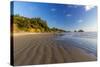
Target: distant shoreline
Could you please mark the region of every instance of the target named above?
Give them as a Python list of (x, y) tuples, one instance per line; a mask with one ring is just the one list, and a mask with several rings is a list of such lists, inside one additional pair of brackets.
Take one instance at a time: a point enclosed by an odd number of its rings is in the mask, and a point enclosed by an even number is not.
[[(23, 35), (27, 35), (32, 34), (30, 35), (35, 34), (59, 34), (72, 33), (89, 33), (87, 32), (37, 32), (39, 33), (35, 32), (19, 32), (15, 33), (11, 33), (12, 36), (18, 36)], [(92, 32), (91, 31), (91, 33), (92, 33)], [(96, 33), (97, 33), (97, 32), (96, 31)]]

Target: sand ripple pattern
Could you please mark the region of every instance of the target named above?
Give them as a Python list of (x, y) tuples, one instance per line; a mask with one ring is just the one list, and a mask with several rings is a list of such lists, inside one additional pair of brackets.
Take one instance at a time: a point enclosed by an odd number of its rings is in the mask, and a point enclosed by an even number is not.
[(17, 36), (14, 36), (14, 65), (25, 65), (40, 64), (45, 64), (58, 63), (73, 62), (88, 61), (92, 61), (96, 60), (96, 57), (95, 56), (90, 54), (82, 49), (77, 47), (71, 46), (70, 43), (65, 43), (61, 41), (55, 40), (55, 35), (51, 34), (35, 34), (31, 35)]

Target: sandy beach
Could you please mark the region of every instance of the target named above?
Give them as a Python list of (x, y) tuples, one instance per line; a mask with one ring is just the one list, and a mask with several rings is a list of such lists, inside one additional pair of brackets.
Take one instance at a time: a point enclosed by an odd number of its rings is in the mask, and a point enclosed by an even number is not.
[(65, 41), (56, 39), (57, 37), (59, 37), (54, 34), (29, 34), (25, 35), (14, 35), (14, 45), (13, 43), (14, 47), (14, 65), (18, 66), (19, 65), (26, 65), (41, 64), (47, 64), (60, 63), (75, 62), (90, 61), (96, 61), (97, 59), (96, 55), (90, 51), (76, 46), (73, 44), (77, 44), (77, 43), (70, 40), (71, 41), (67, 41), (70, 39), (67, 40), (67, 38), (65, 43)]

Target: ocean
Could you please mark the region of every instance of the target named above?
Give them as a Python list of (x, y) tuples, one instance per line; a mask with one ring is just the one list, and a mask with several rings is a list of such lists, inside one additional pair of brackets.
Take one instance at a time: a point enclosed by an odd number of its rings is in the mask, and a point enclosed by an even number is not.
[(92, 53), (97, 56), (97, 32), (71, 32), (67, 33), (61, 33), (63, 34), (55, 39), (58, 40), (59, 40), (67, 44), (67, 43), (73, 46), (81, 48), (91, 53)]

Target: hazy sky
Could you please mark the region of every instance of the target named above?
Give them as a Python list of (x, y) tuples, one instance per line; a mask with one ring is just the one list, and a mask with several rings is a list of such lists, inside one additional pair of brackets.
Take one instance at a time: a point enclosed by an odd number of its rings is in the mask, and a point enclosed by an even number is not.
[(49, 27), (55, 27), (60, 28), (66, 30), (71, 30), (71, 31), (75, 30), (82, 29), (86, 31), (97, 31), (97, 7), (95, 6), (90, 6), (76, 5), (60, 4), (56, 4), (44, 3), (24, 2), (15, 1), (14, 0), (13, 5), (12, 7), (14, 11), (11, 13), (15, 15), (18, 14), (22, 16), (29, 17), (29, 18), (36, 17), (41, 17), (42, 19), (47, 21)]

